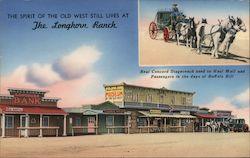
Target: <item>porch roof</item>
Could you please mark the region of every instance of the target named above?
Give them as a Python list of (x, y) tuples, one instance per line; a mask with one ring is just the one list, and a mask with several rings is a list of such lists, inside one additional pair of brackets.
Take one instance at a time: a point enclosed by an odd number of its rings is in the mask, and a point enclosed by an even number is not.
[(162, 114), (152, 114), (148, 111), (140, 111), (138, 112), (144, 115), (140, 117), (155, 117), (170, 118), (196, 118), (196, 117), (191, 115), (185, 114), (186, 115), (182, 114), (175, 114), (163, 112), (160, 113)]
[(120, 111), (116, 112), (114, 111), (113, 113), (110, 109), (111, 112), (107, 112), (104, 110), (98, 110), (88, 109), (83, 111), (83, 115), (128, 115), (132, 114), (129, 112), (118, 112)]
[(54, 107), (44, 107), (28, 106), (12, 106), (4, 105), (0, 105), (0, 113), (11, 114), (39, 114), (56, 115), (63, 115), (68, 114), (61, 109), (62, 108)]
[(195, 114), (197, 117), (202, 118), (210, 118), (208, 119), (212, 118), (210, 119), (217, 118), (224, 118), (220, 116), (217, 116), (209, 114)]

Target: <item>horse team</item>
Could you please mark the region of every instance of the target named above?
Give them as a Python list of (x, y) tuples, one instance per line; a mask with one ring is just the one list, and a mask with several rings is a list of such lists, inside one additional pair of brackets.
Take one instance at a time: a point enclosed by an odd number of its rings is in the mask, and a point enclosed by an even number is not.
[(238, 18), (234, 18), (233, 16), (228, 16), (227, 18), (222, 20), (218, 20), (218, 24), (212, 25), (207, 23), (207, 20), (202, 18), (201, 22), (195, 22), (194, 17), (189, 19), (185, 22), (176, 23), (175, 30), (177, 45), (179, 45), (181, 37), (185, 42), (187, 47), (197, 48), (197, 53), (200, 55), (205, 48), (212, 50), (211, 51), (212, 58), (219, 58), (218, 51), (218, 50), (222, 43), (224, 43), (224, 45), (222, 53), (223, 56), (228, 56), (229, 49), (234, 40), (237, 33), (237, 32), (241, 31), (246, 32), (246, 27), (244, 23), (241, 18), (237, 17)]

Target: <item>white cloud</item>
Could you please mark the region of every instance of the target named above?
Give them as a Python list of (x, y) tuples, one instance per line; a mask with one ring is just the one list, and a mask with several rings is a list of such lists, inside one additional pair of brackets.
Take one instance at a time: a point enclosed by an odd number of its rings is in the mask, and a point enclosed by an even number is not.
[[(1, 82), (0, 86), (1, 90), (1, 94), (4, 93), (8, 93), (7, 89), (10, 87), (22, 88), (37, 89), (48, 90), (51, 92), (46, 95), (53, 97), (59, 97), (63, 99), (57, 105), (67, 107), (80, 106), (83, 104), (92, 104), (99, 103), (104, 101), (104, 90), (102, 86), (102, 77), (98, 74), (90, 70), (94, 63), (98, 61), (100, 57), (101, 53), (95, 47), (91, 46), (82, 46), (74, 51), (60, 58), (57, 62), (44, 64), (36, 63), (29, 67), (26, 65), (22, 65), (16, 68), (11, 74), (1, 77)], [(58, 69), (54, 69), (55, 64)], [(63, 78), (64, 74), (66, 77)]]
[(48, 87), (50, 91), (49, 95), (54, 96), (56, 96), (62, 98), (60, 102), (60, 106), (65, 107), (73, 107), (80, 106), (83, 104), (95, 104), (104, 101), (104, 87), (103, 89), (101, 82), (102, 84), (101, 76), (95, 73), (88, 73), (88, 74), (76, 79), (70, 80), (63, 80), (56, 83)]
[[(249, 118), (250, 112), (250, 108), (248, 103), (246, 107), (245, 103), (244, 105), (240, 105), (238, 101), (238, 104), (235, 104), (235, 98), (237, 98), (239, 100), (244, 101), (248, 98), (249, 101), (249, 96), (245, 96), (245, 95), (247, 92), (247, 90), (237, 95), (231, 99), (232, 98), (218, 97), (216, 98), (209, 103), (205, 104), (206, 105), (201, 105), (202, 107), (206, 107), (210, 109), (211, 110), (228, 110), (232, 111), (232, 115), (236, 115), (239, 118), (244, 118), (247, 124), (249, 125), (250, 121)], [(249, 89), (248, 90), (249, 92)]]
[(7, 89), (10, 87), (21, 88), (31, 88), (35, 86), (33, 83), (26, 82), (26, 75), (28, 71), (28, 69), (26, 65), (22, 65), (18, 67), (12, 73), (5, 76), (1, 77), (1, 83), (0, 87), (1, 89), (1, 93), (7, 93)]
[(94, 63), (99, 60), (101, 53), (93, 46), (83, 46), (75, 50), (68, 55), (64, 56), (56, 61), (53, 65), (53, 67), (54, 71), (58, 72), (63, 79), (75, 79), (81, 77), (86, 74)]
[(128, 84), (132, 84), (142, 86), (149, 87), (160, 88), (164, 87), (166, 88), (170, 88), (173, 83), (175, 80), (174, 78), (166, 79), (162, 78), (156, 79), (152, 79), (150, 74), (146, 74), (148, 75), (143, 75), (135, 77), (136, 78), (128, 79), (121, 79), (116, 82), (117, 83), (119, 83), (124, 82)]
[(52, 70), (52, 68), (51, 64), (36, 64), (38, 63), (34, 64), (30, 67), (28, 69), (26, 77), (27, 81), (35, 84), (40, 87), (48, 86), (53, 84), (61, 80), (59, 74)]
[(245, 104), (245, 106), (249, 106), (249, 98), (250, 92), (248, 87), (247, 89), (238, 95), (236, 95), (233, 99), (234, 101), (242, 104)]

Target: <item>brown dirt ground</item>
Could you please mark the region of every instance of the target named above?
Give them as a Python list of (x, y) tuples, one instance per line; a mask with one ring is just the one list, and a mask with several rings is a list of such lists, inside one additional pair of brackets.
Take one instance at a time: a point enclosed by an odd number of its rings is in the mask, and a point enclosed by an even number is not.
[(0, 138), (0, 157), (27, 157), (25, 158), (34, 157), (101, 157), (250, 157), (250, 133), (159, 133), (157, 134), (134, 134), (126, 135), (128, 134), (100, 135), (85, 136), (65, 137), (30, 138)]

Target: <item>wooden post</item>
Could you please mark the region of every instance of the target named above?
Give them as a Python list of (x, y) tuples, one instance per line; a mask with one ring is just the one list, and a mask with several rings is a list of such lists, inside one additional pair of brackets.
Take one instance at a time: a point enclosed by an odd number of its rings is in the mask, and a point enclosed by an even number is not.
[(72, 136), (74, 136), (74, 129), (72, 125)]
[(130, 134), (130, 128), (131, 120), (131, 116), (128, 115), (128, 126), (127, 124), (128, 128), (128, 134)]
[(26, 127), (25, 132), (25, 137), (29, 137), (29, 132), (28, 134), (29, 130), (28, 132), (29, 122), (29, 116), (30, 115), (26, 114), (25, 121), (25, 129)]
[(56, 137), (58, 137), (58, 128), (56, 128)]
[(2, 117), (2, 125), (1, 123), (2, 129), (2, 136), (4, 139), (5, 135), (5, 114), (3, 112)]
[(166, 132), (166, 116), (164, 119), (164, 132)]
[(68, 135), (66, 133), (67, 125), (66, 121), (67, 123), (67, 115), (64, 115), (64, 121), (63, 132), (63, 136), (64, 136)]
[(40, 132), (39, 137), (43, 137), (42, 130), (42, 119), (43, 115), (41, 113), (40, 115)]
[(179, 132), (181, 132), (181, 118), (179, 118), (179, 126), (178, 129), (179, 127)]
[(204, 118), (202, 118), (202, 123), (201, 128), (202, 126), (202, 133), (203, 131)]
[(96, 122), (95, 127), (96, 125), (95, 129), (96, 135), (98, 134), (98, 114), (96, 114), (96, 119), (95, 124)]
[(150, 122), (149, 117), (147, 117), (148, 127), (148, 134), (150, 130)]
[(115, 123), (114, 119), (114, 115), (111, 117), (113, 117), (112, 121), (113, 119), (113, 135), (115, 132), (114, 123)]

